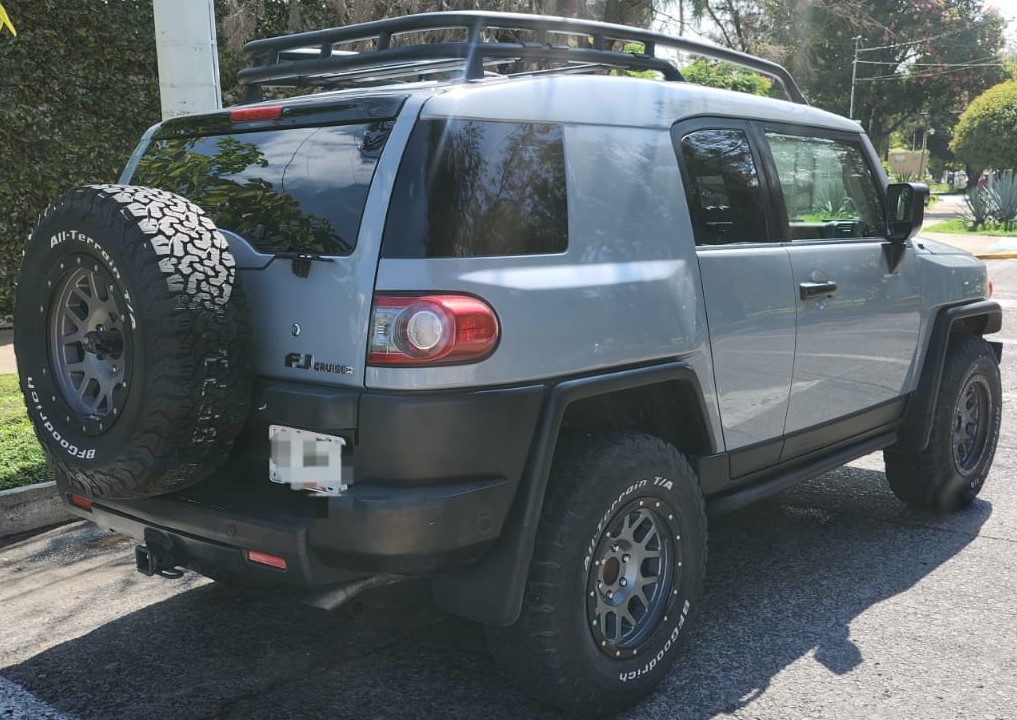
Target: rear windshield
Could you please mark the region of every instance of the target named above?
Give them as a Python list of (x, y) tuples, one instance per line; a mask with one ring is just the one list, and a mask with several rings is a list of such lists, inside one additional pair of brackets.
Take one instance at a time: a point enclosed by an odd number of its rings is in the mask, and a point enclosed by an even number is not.
[(389, 207), (382, 254), (388, 258), (428, 258), (524, 255), (565, 252), (568, 238), (564, 149), (562, 127), (552, 124), (451, 120), (423, 120), (415, 127), (402, 160)]
[(268, 253), (297, 252), (345, 256), (353, 251), (374, 170), (391, 129), (391, 120), (372, 123), (322, 127), (295, 128), (204, 137), (154, 140), (141, 158), (131, 183), (159, 188), (180, 194), (203, 208), (220, 228), (239, 234), (260, 251)]

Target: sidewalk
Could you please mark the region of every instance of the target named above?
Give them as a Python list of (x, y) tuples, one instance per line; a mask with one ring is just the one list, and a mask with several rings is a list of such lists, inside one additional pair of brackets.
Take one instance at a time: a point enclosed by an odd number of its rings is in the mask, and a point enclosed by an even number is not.
[[(1017, 258), (1017, 229), (1012, 237), (999, 237), (963, 234), (930, 233), (923, 230), (918, 238), (925, 238), (963, 249), (983, 259), (998, 259)], [(966, 209), (963, 195), (939, 195), (939, 201), (926, 209), (924, 228), (962, 216)]]
[(13, 330), (8, 329), (0, 330), (0, 375), (7, 374), (11, 374), (16, 372), (16, 366), (13, 348)]

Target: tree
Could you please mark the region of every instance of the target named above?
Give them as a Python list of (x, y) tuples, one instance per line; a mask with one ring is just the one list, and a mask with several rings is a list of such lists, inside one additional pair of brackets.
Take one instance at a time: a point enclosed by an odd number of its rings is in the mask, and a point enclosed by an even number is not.
[(999, 58), (1004, 42), (1002, 17), (979, 0), (762, 0), (688, 0), (694, 16), (715, 24), (712, 38), (730, 47), (778, 61), (788, 67), (812, 102), (822, 107), (845, 115), (849, 112), (854, 38), (861, 36), (854, 116), (861, 120), (876, 147), (884, 151), (889, 133), (915, 121), (949, 131), (957, 111), (971, 98), (1005, 78), (1008, 73)]
[(1017, 80), (1012, 80), (992, 87), (974, 100), (962, 114), (957, 124), (951, 148), (958, 158), (967, 163), (976, 177), (986, 168), (1005, 169), (1017, 169)]

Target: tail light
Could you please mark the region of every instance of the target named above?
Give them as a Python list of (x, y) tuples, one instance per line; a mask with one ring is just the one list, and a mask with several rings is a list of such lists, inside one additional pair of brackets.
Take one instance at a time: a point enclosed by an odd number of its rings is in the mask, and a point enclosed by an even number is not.
[(402, 366), (475, 362), (487, 357), (494, 350), (500, 335), (498, 320), (492, 308), (482, 301), (472, 296), (442, 294), (421, 296), (375, 295), (373, 305), (370, 344), (367, 361), (369, 365)]

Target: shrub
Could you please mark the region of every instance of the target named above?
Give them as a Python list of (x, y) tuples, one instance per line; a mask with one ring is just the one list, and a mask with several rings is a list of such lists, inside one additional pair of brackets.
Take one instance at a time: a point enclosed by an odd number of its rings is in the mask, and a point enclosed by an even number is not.
[(992, 87), (974, 100), (960, 116), (950, 147), (959, 159), (971, 166), (975, 177), (985, 168), (1017, 168), (1017, 113), (1017, 80), (1012, 80)]
[(1003, 225), (1003, 229), (1009, 231), (1014, 221), (1017, 217), (1017, 180), (1014, 170), (1006, 170), (992, 176), (985, 190), (990, 198), (993, 209), (992, 213), (995, 220)]
[(992, 200), (986, 188), (976, 186), (971, 189), (965, 197), (965, 203), (968, 209), (965, 219), (969, 224), (972, 229), (977, 229), (985, 225), (992, 215), (994, 211)]
[(702, 59), (698, 59), (681, 70), (683, 77), (690, 82), (706, 86), (733, 90), (761, 96), (769, 95), (773, 82), (767, 78), (755, 72), (729, 63), (719, 62), (712, 62)]

